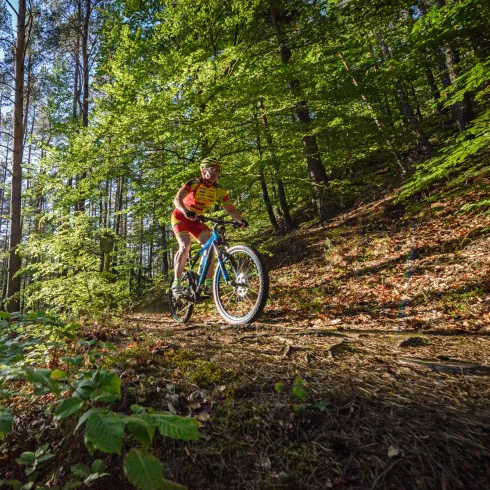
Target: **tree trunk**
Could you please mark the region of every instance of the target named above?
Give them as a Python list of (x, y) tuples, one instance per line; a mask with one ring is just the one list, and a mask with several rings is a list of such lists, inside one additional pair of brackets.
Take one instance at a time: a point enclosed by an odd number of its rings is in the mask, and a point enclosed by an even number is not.
[(22, 230), (21, 225), (21, 200), (22, 178), (23, 142), (24, 130), (23, 126), (24, 94), (24, 87), (25, 37), (26, 0), (19, 0), (18, 5), (17, 32), (17, 40), (15, 50), (15, 87), (14, 110), (14, 126), (13, 130), (14, 142), (12, 164), (11, 189), (10, 216), (10, 229), (8, 275), (7, 293), (9, 311), (19, 311), (20, 303), (20, 294), (21, 281), (20, 277), (14, 277), (21, 265), (21, 258), (18, 252), (17, 248), (21, 241)]
[(257, 149), (259, 157), (260, 165), (259, 175), (259, 179), (261, 186), (263, 200), (265, 205), (269, 220), (275, 231), (279, 231), (279, 226), (276, 219), (271, 202), (264, 173), (264, 168), (262, 156), (262, 149), (257, 117), (255, 115), (256, 123), (256, 133)]
[(393, 143), (389, 137), (385, 135), (385, 128), (377, 116), (372, 106), (367, 99), (367, 97), (360, 91), (360, 87), (356, 79), (352, 73), (350, 69), (349, 65), (343, 53), (339, 50), (339, 55), (344, 65), (344, 67), (348, 74), (349, 74), (354, 85), (359, 92), (361, 99), (365, 102), (368, 107), (370, 111), (374, 121), (380, 132), (385, 140), (388, 147), (391, 151), (403, 174), (406, 172), (401, 160), (399, 153), (397, 152)]
[(441, 94), (438, 88), (435, 80), (434, 75), (430, 67), (426, 64), (425, 70), (427, 81), (431, 91), (432, 96), (434, 100), (437, 113), (442, 115), (443, 111), (440, 101)]
[[(313, 196), (316, 203), (320, 220), (325, 221), (327, 217), (328, 205), (329, 204), (327, 195), (329, 180), (321, 159), (317, 143), (316, 136), (311, 134), (304, 134), (302, 140), (310, 178), (313, 183)], [(281, 60), (283, 64), (288, 64), (292, 54), (284, 33), (282, 27), (283, 19), (279, 3), (278, 1), (271, 11), (271, 17), (272, 23), (276, 31), (279, 44)], [(311, 118), (309, 112), (308, 105), (306, 100), (301, 100), (300, 80), (295, 79), (290, 81), (288, 85), (291, 92), (299, 101), (295, 103), (294, 109), (296, 116), (302, 125), (306, 133), (310, 128)]]
[[(459, 101), (453, 104), (450, 108), (450, 112), (458, 127), (459, 131), (463, 131), (475, 117), (472, 101), (470, 94), (466, 92), (462, 101)], [(445, 87), (455, 84), (456, 80), (459, 75), (458, 62), (459, 64), (459, 54), (456, 48), (454, 48), (448, 40), (445, 40), (443, 44), (443, 48), (445, 59), (445, 63), (447, 70), (446, 78), (444, 82)], [(446, 4), (446, 0), (437, 0), (437, 4), (439, 8), (443, 8)]]
[(279, 160), (274, 150), (273, 141), (263, 100), (259, 99), (259, 107), (262, 112), (261, 119), (263, 126), (270, 155), (272, 159), (277, 189), (277, 193), (281, 214), (284, 220), (284, 227), (286, 232), (291, 231), (294, 227), (293, 221), (290, 215), (289, 207), (286, 196), (284, 183), (281, 177), (280, 166)]
[[(83, 86), (82, 115), (82, 127), (87, 129), (88, 125), (89, 99), (89, 76), (90, 74), (88, 45), (89, 31), (89, 25), (92, 5), (90, 0), (85, 0), (85, 8), (82, 35), (82, 56)], [(85, 200), (83, 196), (78, 203), (77, 208), (80, 212), (85, 210)], [(87, 172), (83, 172), (80, 178), (80, 181), (84, 180), (87, 176)]]
[[(465, 92), (463, 100), (454, 103), (450, 108), (452, 117), (453, 117), (458, 127), (459, 131), (463, 131), (475, 117), (472, 101), (469, 92)], [(459, 61), (459, 53), (446, 41), (444, 44), (444, 51), (448, 73), (451, 84), (455, 84), (456, 80), (459, 75), (458, 65)]]
[(162, 265), (162, 273), (165, 278), (167, 278), (169, 274), (169, 266), (168, 253), (167, 249), (168, 247), (166, 234), (166, 230), (165, 226), (160, 226), (161, 233)]
[[(421, 128), (412, 108), (409, 102), (407, 94), (400, 80), (393, 79), (399, 102), (400, 109), (410, 128), (412, 133), (417, 139), (418, 145), (421, 152), (427, 158), (432, 152), (432, 146)], [(385, 61), (392, 56), (380, 33), (376, 32), (375, 34), (384, 57)]]

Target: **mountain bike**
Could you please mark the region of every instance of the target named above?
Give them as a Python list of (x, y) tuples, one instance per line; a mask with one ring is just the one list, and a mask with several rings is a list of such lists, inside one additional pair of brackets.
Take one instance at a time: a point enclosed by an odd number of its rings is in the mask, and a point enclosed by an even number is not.
[[(221, 218), (216, 219), (201, 216), (200, 220), (214, 223), (209, 240), (202, 246), (198, 254), (193, 257), (189, 254), (186, 268), (181, 277), (183, 292), (177, 296), (172, 289), (172, 280), (168, 294), (169, 306), (171, 315), (176, 322), (184, 323), (188, 322), (192, 314), (195, 304), (202, 300), (205, 279), (214, 253), (216, 259), (215, 271), (213, 281), (213, 291), (214, 301), (218, 311), (224, 320), (233, 325), (240, 325), (253, 322), (262, 313), (268, 297), (269, 279), (263, 260), (259, 252), (249, 245), (241, 244), (230, 246), (226, 237), (226, 225), (241, 227), (239, 223)], [(199, 265), (196, 272), (195, 268), (199, 260)]]

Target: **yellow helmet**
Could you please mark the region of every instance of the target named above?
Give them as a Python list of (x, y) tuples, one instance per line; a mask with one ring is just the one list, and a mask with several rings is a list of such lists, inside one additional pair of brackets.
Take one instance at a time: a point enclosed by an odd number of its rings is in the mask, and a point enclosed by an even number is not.
[(213, 157), (208, 157), (204, 159), (203, 159), (200, 165), (201, 170), (202, 170), (207, 167), (212, 166), (218, 166), (221, 172), (222, 168), (222, 164), (217, 158)]

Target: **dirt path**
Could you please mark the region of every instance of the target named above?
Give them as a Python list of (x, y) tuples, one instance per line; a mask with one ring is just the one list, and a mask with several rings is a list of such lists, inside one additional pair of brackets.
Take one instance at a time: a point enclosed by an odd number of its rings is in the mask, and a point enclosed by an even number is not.
[(172, 454), (167, 451), (164, 458), (174, 479), (194, 488), (328, 488), (349, 489), (382, 488), (413, 489), (487, 488), (490, 481), (489, 378), (486, 368), (474, 370), (475, 366), (490, 366), (489, 352), (490, 336), (486, 332), (462, 334), (429, 330), (420, 333), (337, 325), (312, 325), (308, 327), (280, 318), (275, 311), (257, 324), (244, 327), (228, 327), (206, 309), (186, 326), (175, 324), (165, 313), (143, 313), (126, 316), (114, 339), (120, 346), (127, 345), (133, 358), (136, 343), (140, 353), (136, 365), (122, 376), (128, 383), (153, 379), (138, 402), (202, 419), (201, 441), (193, 445), (172, 444)]

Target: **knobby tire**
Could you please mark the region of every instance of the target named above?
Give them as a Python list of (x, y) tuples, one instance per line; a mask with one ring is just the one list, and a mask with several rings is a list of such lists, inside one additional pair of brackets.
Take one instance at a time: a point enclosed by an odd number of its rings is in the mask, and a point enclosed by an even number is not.
[[(172, 286), (174, 279), (172, 279), (170, 285), (168, 293), (169, 309), (172, 317), (176, 322), (183, 323), (187, 323), (191, 317), (194, 307), (194, 303), (188, 300), (183, 296), (180, 298), (175, 298), (172, 290)], [(183, 289), (189, 289), (189, 278), (184, 275), (182, 282)]]
[(268, 299), (269, 283), (267, 271), (261, 256), (254, 248), (244, 244), (239, 244), (231, 247), (224, 252), (223, 257), (226, 270), (232, 281), (237, 282), (235, 286), (226, 284), (221, 268), (217, 265), (215, 272), (213, 284), (214, 300), (218, 311), (225, 321), (232, 325), (241, 325), (253, 322), (262, 312)]

